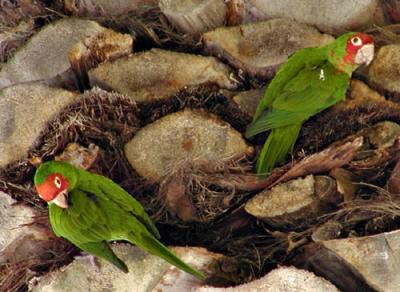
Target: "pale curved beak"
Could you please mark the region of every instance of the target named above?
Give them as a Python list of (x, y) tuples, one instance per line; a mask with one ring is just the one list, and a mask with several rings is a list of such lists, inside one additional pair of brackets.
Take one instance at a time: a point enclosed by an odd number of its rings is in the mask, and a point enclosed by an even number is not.
[(61, 208), (68, 208), (68, 192), (69, 191), (65, 190), (61, 192), (54, 198), (54, 199), (49, 202), (51, 202), (55, 204)]
[(368, 66), (372, 61), (374, 57), (374, 45), (372, 44), (366, 44), (357, 51), (355, 58), (355, 63), (359, 65), (364, 64), (365, 64)]

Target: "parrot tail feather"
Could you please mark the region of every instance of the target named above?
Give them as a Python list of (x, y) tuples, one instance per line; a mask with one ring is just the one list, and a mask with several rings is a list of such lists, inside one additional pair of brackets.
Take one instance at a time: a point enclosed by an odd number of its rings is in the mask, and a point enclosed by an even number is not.
[(274, 167), (278, 163), (282, 162), (286, 157), (286, 155), (292, 151), (302, 125), (301, 123), (297, 123), (290, 125), (273, 129), (272, 129), (267, 139), (259, 156), (257, 163), (257, 173), (262, 176), (266, 176)]
[(160, 257), (171, 264), (184, 271), (195, 276), (196, 277), (202, 280), (206, 279), (205, 275), (199, 271), (191, 267), (185, 263), (174, 254), (165, 246), (155, 238), (150, 235), (141, 234), (140, 241), (135, 235), (129, 234), (127, 240), (133, 243), (140, 248), (152, 254)]

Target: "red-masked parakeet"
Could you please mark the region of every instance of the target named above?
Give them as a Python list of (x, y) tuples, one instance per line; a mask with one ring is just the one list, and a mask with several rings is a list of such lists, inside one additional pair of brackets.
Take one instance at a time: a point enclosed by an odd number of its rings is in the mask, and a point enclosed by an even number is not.
[(249, 126), (246, 132), (246, 137), (248, 138), (265, 131), (271, 130), (257, 161), (257, 173), (264, 175), (270, 172), (275, 165), (283, 161), (288, 153), (292, 151), (303, 122), (312, 116), (344, 99), (349, 85), (352, 72), (361, 64), (368, 64), (372, 61), (374, 54), (374, 43), (371, 37), (362, 33), (349, 32), (339, 37), (333, 42), (323, 47), (302, 49), (291, 56), (286, 63), (281, 66), (276, 75), (269, 85), (257, 108), (253, 121)]
[(113, 252), (108, 243), (115, 240), (125, 240), (152, 254), (160, 257), (179, 268), (201, 279), (205, 278), (203, 274), (183, 262), (158, 240), (160, 234), (140, 203), (118, 185), (108, 178), (88, 172), (64, 162), (49, 161), (43, 164), (37, 169), (34, 179), (37, 192), (42, 199), (48, 202), (50, 223), (56, 235), (65, 238), (84, 251), (109, 261), (123, 271), (128, 272), (127, 266)]

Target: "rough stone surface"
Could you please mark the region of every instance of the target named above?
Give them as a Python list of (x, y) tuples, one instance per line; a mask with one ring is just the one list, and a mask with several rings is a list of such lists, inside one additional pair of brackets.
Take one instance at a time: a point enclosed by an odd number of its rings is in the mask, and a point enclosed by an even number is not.
[[(191, 288), (200, 286), (201, 282), (193, 276), (185, 273), (172, 266), (160, 258), (151, 255), (133, 246), (126, 244), (114, 244), (112, 247), (118, 257), (120, 257), (127, 265), (129, 269), (129, 273), (125, 274), (112, 265), (100, 259), (100, 272), (96, 271), (87, 258), (77, 258), (69, 265), (49, 274), (41, 278), (33, 279), (30, 283), (30, 291), (35, 292), (105, 291), (125, 292), (138, 291), (191, 291)], [(208, 254), (206, 250), (199, 248), (173, 248), (173, 250), (182, 260), (200, 270), (205, 271), (210, 263), (219, 257), (212, 253)], [(177, 290), (181, 288), (189, 290)]]
[(48, 24), (29, 40), (25, 46), (18, 50), (15, 54), (2, 68), (0, 72), (0, 88), (23, 82), (53, 78), (67, 71), (70, 67), (68, 59), (68, 51), (72, 45), (84, 38), (102, 31), (105, 29), (95, 22), (72, 18), (66, 18), (56, 22)]
[(377, 291), (400, 291), (400, 280), (398, 273), (400, 266), (400, 230), (395, 231), (371, 236), (356, 238), (351, 238), (332, 240), (323, 242), (323, 246), (332, 251), (342, 259), (353, 267), (359, 272), (370, 286)]
[(332, 284), (326, 280), (310, 272), (292, 267), (281, 267), (272, 271), (263, 277), (252, 282), (234, 287), (225, 288), (203, 287), (192, 290), (194, 292), (271, 292), (311, 291), (316, 292), (339, 292), (339, 290)]
[(43, 130), (46, 122), (61, 109), (74, 100), (76, 95), (68, 91), (59, 89), (51, 88), (37, 84), (22, 84), (6, 88), (0, 91), (0, 147), (1, 151), (0, 160), (0, 167), (4, 167), (9, 164), (23, 158), (27, 155), (28, 149), (32, 146), (42, 130)]
[(227, 12), (227, 7), (224, 0), (159, 0), (159, 6), (161, 10), (166, 16), (171, 23), (183, 32), (190, 34), (198, 34), (223, 25), (224, 24)]
[(206, 57), (157, 49), (152, 50), (128, 56), (114, 61), (101, 64), (96, 68), (89, 71), (89, 77), (92, 85), (98, 85), (106, 89), (111, 89), (127, 95), (136, 101), (145, 101), (164, 98), (172, 95), (187, 86), (193, 86), (208, 83), (215, 83), (222, 88), (234, 90), (236, 86), (229, 78), (230, 71), (227, 66), (219, 62), (214, 57)]
[(320, 33), (314, 27), (291, 20), (285, 19), (275, 19), (273, 20), (232, 27), (222, 27), (210, 32), (203, 34), (203, 41), (206, 52), (225, 60), (234, 67), (242, 70), (252, 76), (256, 76), (266, 78), (271, 78), (275, 73), (279, 65), (285, 62), (289, 56), (301, 48), (310, 47), (314, 47), (324, 45), (334, 40), (332, 36)]
[(370, 144), (375, 148), (389, 146), (393, 144), (395, 140), (400, 134), (400, 126), (396, 123), (389, 121), (385, 121), (376, 124), (366, 133), (366, 137), (367, 137)]
[(0, 33), (0, 62), (5, 62), (13, 52), (25, 42), (33, 33), (35, 29), (35, 25), (33, 19), (26, 21), (21, 21), (17, 26), (5, 29)]
[(99, 258), (100, 266), (100, 272), (97, 272), (90, 262), (89, 258), (77, 258), (71, 264), (41, 278), (31, 280), (31, 292), (54, 292), (87, 291), (116, 291), (120, 292), (127, 291), (150, 291), (160, 280), (163, 274), (170, 265), (161, 259), (150, 255), (133, 246), (125, 244), (119, 244), (113, 245), (113, 249), (118, 257), (120, 257), (127, 265), (129, 269), (130, 273), (123, 273), (111, 264)]
[(251, 154), (252, 148), (247, 145), (239, 132), (231, 128), (229, 124), (218, 119), (214, 116), (200, 111), (185, 110), (172, 114), (170, 114), (141, 129), (131, 141), (125, 145), (125, 155), (131, 164), (139, 174), (151, 180), (158, 180), (175, 166), (186, 160), (200, 158), (210, 160), (214, 160), (243, 153)]
[(342, 32), (348, 30), (361, 30), (374, 24), (380, 25), (384, 24), (384, 14), (381, 6), (378, 0), (350, 0), (346, 1), (336, 0), (239, 0), (242, 4), (243, 15), (240, 17), (249, 21), (254, 21), (281, 17), (296, 20), (303, 23), (314, 25), (322, 31), (333, 32)]
[(300, 178), (294, 179), (276, 186), (271, 189), (261, 192), (248, 201), (245, 205), (246, 212), (273, 225), (286, 228), (286, 224), (295, 224), (316, 216), (324, 212), (324, 201), (333, 202), (340, 201), (340, 196), (336, 191), (336, 184), (330, 177), (308, 175), (304, 178)]
[(134, 40), (131, 35), (119, 33), (109, 29), (103, 30), (103, 32), (93, 35), (81, 40), (71, 47), (68, 55), (71, 67), (75, 74), (81, 90), (90, 88), (89, 83), (88, 70), (96, 66), (100, 63), (106, 61), (111, 61), (130, 54), (132, 53)]
[(259, 102), (263, 96), (264, 92), (265, 92), (265, 88), (261, 88), (263, 89), (257, 89), (241, 92), (238, 94), (233, 96), (233, 101), (238, 105), (241, 110), (245, 112), (248, 116), (253, 117), (256, 111)]
[[(120, 15), (132, 11), (134, 11), (140, 8), (140, 5), (143, 5), (143, 0), (115, 0), (111, 1), (107, 0), (82, 0), (80, 1), (73, 1), (74, 5), (70, 5), (66, 4), (66, 9), (72, 12), (76, 15), (91, 16), (103, 15), (112, 16)], [(149, 3), (155, 1), (145, 0)]]
[[(314, 177), (310, 174), (309, 176), (289, 181), (289, 182), (278, 185), (270, 190), (264, 191), (254, 197), (246, 203), (245, 208), (247, 212), (259, 218), (266, 217), (272, 217), (281, 216), (285, 214), (293, 212), (312, 203), (314, 191)], [(283, 202), (284, 199), (290, 197), (291, 203), (289, 206)]]
[[(191, 247), (175, 247), (171, 249), (185, 262), (193, 266), (207, 275), (213, 275), (217, 266), (218, 261), (224, 257), (223, 255), (211, 252), (203, 248)], [(168, 292), (185, 291), (196, 291), (195, 289), (202, 286), (204, 284), (189, 274), (182, 271), (172, 266), (171, 265), (163, 276), (161, 281), (154, 287), (152, 291)]]
[(14, 240), (22, 235), (36, 234), (34, 230), (28, 226), (21, 226), (29, 223), (32, 221), (33, 216), (37, 215), (31, 208), (21, 205), (11, 205), (17, 203), (10, 196), (5, 193), (0, 191), (0, 252), (9, 244)]
[(396, 97), (400, 98), (400, 44), (395, 44), (389, 45), (380, 48), (369, 68), (368, 75), (368, 79), (378, 90), (382, 91), (382, 90), (396, 95)]

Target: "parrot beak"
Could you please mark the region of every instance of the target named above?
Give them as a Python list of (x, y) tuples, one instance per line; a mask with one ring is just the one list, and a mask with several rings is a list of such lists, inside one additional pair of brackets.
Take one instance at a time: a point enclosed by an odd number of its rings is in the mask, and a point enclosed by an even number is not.
[(355, 58), (355, 63), (358, 65), (365, 64), (368, 66), (371, 62), (373, 60), (374, 54), (374, 45), (372, 44), (367, 44), (363, 46), (357, 51)]
[(66, 188), (65, 190), (59, 193), (51, 202), (55, 204), (61, 208), (68, 208), (68, 192)]

